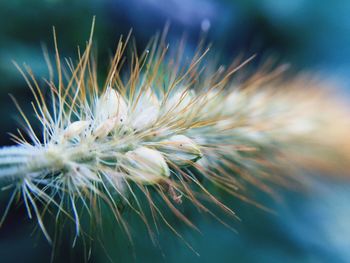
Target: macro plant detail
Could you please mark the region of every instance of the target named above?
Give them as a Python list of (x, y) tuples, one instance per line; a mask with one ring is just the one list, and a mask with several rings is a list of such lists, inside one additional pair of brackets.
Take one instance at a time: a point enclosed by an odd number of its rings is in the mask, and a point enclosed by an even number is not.
[[(101, 216), (99, 209), (100, 201), (109, 207), (117, 221), (128, 231), (128, 227), (119, 208), (119, 203), (124, 203), (147, 223), (153, 220), (146, 217), (134, 191), (141, 192), (153, 215), (168, 223), (152, 197), (155, 193), (174, 213), (178, 218), (191, 227), (197, 228), (179, 209), (182, 202), (189, 202), (199, 209), (215, 217), (214, 213), (204, 205), (209, 200), (231, 215), (236, 216), (207, 186), (209, 184), (247, 202), (255, 203), (245, 193), (246, 185), (252, 185), (273, 195), (272, 185), (287, 185), (294, 180), (302, 180), (301, 169), (326, 170), (340, 174), (348, 166), (350, 145), (347, 139), (350, 125), (347, 108), (342, 106), (325, 84), (312, 81), (303, 76), (288, 78), (282, 75), (280, 68), (270, 71), (264, 68), (247, 78), (235, 78), (241, 68), (250, 62), (251, 58), (242, 63), (235, 61), (227, 67), (216, 67), (206, 56), (209, 49), (201, 49), (189, 60), (183, 53), (182, 42), (174, 53), (170, 53), (163, 36), (156, 36), (141, 54), (131, 45), (130, 55), (126, 55), (130, 35), (119, 41), (104, 83), (97, 79), (97, 64), (92, 52), (92, 33), (83, 53), (79, 49), (77, 62), (61, 58), (55, 37), (56, 55), (54, 65), (46, 54), (50, 77), (42, 86), (28, 67), (19, 68), (33, 94), (33, 110), (42, 127), (41, 134), (35, 132), (25, 112), (17, 105), (26, 125), (26, 136), (19, 130), (18, 134), (11, 136), (17, 145), (0, 149), (0, 182), (13, 189), (2, 223), (12, 203), (19, 200), (23, 201), (30, 217), (35, 217), (47, 239), (52, 240), (42, 220), (46, 213), (67, 217), (75, 223), (77, 237), (81, 232), (80, 209), (85, 209), (92, 218)], [(50, 92), (48, 97), (43, 91), (45, 87)]]

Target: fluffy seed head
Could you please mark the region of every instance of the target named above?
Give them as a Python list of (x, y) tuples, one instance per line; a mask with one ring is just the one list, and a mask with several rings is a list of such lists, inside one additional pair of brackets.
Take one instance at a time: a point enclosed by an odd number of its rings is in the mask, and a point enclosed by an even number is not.
[[(153, 219), (157, 217), (169, 224), (153, 197), (157, 195), (177, 217), (190, 227), (196, 227), (177, 207), (183, 200), (189, 202), (199, 209), (213, 215), (205, 203), (209, 200), (233, 216), (233, 211), (222, 203), (215, 189), (219, 188), (247, 202), (253, 202), (242, 193), (248, 184), (270, 194), (274, 193), (269, 183), (285, 185), (299, 174), (298, 168), (340, 172), (349, 166), (350, 154), (348, 110), (321, 84), (308, 81), (306, 77), (284, 78), (279, 69), (267, 71), (265, 66), (247, 79), (235, 78), (235, 73), (252, 59), (239, 64), (235, 61), (227, 67), (216, 67), (204, 57), (209, 50), (199, 50), (189, 62), (181, 49), (170, 55), (162, 37), (152, 41), (144, 52), (134, 51), (131, 57), (124, 56), (129, 37), (120, 40), (104, 83), (98, 80), (95, 59), (91, 54), (92, 36), (76, 64), (69, 60), (64, 64), (60, 58), (57, 45), (55, 58), (57, 81), (52, 77), (46, 81), (47, 86), (40, 87), (31, 71), (25, 72), (19, 68), (30, 86), (35, 99), (34, 110), (42, 126), (41, 134), (36, 133), (23, 111), (19, 108), (26, 125), (27, 136), (21, 131), (12, 137), (18, 146), (0, 149), (0, 178), (12, 178), (14, 189), (12, 201), (17, 193), (21, 194), (29, 215), (35, 214), (46, 237), (50, 239), (42, 219), (45, 213), (55, 214), (57, 218), (66, 215), (75, 223), (77, 236), (81, 233), (79, 202), (93, 219), (101, 218), (99, 204), (103, 203), (109, 207), (115, 218), (128, 232), (128, 228), (120, 211), (120, 203), (124, 204), (149, 225), (143, 209), (151, 209)], [(147, 208), (140, 205), (139, 195), (135, 191), (140, 193), (148, 203)], [(48, 100), (41, 90), (47, 87), (52, 93)], [(211, 193), (205, 186), (214, 185)]]

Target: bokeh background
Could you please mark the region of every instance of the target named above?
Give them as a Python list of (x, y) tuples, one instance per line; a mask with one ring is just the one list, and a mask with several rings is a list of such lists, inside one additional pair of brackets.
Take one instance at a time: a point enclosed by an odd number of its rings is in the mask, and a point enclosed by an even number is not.
[[(114, 49), (120, 34), (126, 35), (131, 27), (139, 48), (144, 47), (151, 36), (162, 29), (168, 20), (171, 24), (168, 40), (171, 45), (186, 32), (189, 51), (195, 48), (202, 30), (206, 31), (208, 41), (213, 43), (215, 52), (219, 52), (223, 63), (240, 54), (257, 54), (256, 62), (272, 55), (279, 63), (289, 63), (293, 71), (308, 71), (336, 81), (341, 88), (334, 90), (348, 96), (350, 75), (350, 1), (332, 0), (173, 0), (80, 0), (0, 0), (0, 145), (12, 145), (7, 132), (14, 132), (18, 124), (18, 114), (8, 95), (13, 94), (24, 108), (28, 110), (29, 89), (11, 61), (29, 64), (38, 77), (47, 77), (48, 73), (43, 56), (42, 45), (46, 45), (52, 56), (53, 52), (52, 25), (56, 27), (60, 52), (65, 57), (76, 57), (76, 46), (83, 46), (89, 34), (92, 17), (96, 14), (95, 41), (99, 56), (100, 74), (106, 67), (106, 62)], [(153, 245), (144, 226), (130, 214), (125, 217), (134, 225), (132, 230), (136, 237), (132, 246), (117, 226), (107, 219), (103, 235), (106, 247), (95, 245), (89, 262), (172, 262), (346, 262), (350, 262), (350, 188), (347, 184), (319, 179), (307, 183), (313, 186), (300, 192), (277, 189), (282, 199), (278, 201), (252, 190), (252, 195), (276, 213), (268, 213), (250, 205), (226, 198), (231, 207), (235, 210), (242, 220), (233, 223), (236, 234), (216, 221), (189, 209), (185, 209), (185, 214), (194, 221), (201, 230), (200, 234), (179, 224), (175, 218), (171, 218), (172, 223), (200, 255), (196, 254), (165, 228), (159, 231), (158, 246)], [(19, 262), (51, 262), (51, 248), (35, 226), (35, 220), (29, 220), (22, 204), (11, 208), (8, 218), (0, 230), (0, 262), (6, 263)], [(72, 240), (64, 235), (54, 259), (59, 262), (84, 262), (85, 252), (82, 245), (72, 249)], [(3, 191), (0, 196), (1, 213), (5, 210), (8, 193)]]

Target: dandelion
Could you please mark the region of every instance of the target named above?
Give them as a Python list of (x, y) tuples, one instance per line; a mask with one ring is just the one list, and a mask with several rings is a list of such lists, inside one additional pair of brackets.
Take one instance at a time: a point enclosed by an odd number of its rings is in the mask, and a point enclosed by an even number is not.
[[(188, 202), (199, 209), (215, 216), (204, 204), (209, 200), (233, 216), (234, 212), (219, 200), (213, 189), (219, 188), (245, 201), (250, 201), (244, 194), (245, 185), (253, 185), (266, 192), (273, 193), (269, 183), (285, 185), (290, 180), (297, 179), (299, 169), (328, 170), (335, 173), (344, 171), (348, 166), (350, 158), (350, 145), (347, 139), (350, 125), (348, 111), (323, 84), (308, 81), (306, 77), (285, 78), (279, 72), (280, 68), (269, 72), (263, 68), (246, 80), (235, 78), (235, 73), (249, 61), (213, 70), (209, 60), (205, 60), (206, 50), (196, 53), (191, 62), (182, 57), (180, 49), (172, 56), (167, 53), (168, 47), (164, 42), (164, 37), (155, 39), (138, 57), (135, 50), (129, 64), (124, 65), (126, 48), (130, 35), (125, 39), (121, 38), (104, 84), (97, 80), (96, 65), (92, 52), (92, 32), (88, 44), (75, 65), (70, 59), (63, 64), (55, 41), (57, 81), (52, 76), (46, 82), (51, 92), (49, 100), (43, 96), (42, 89), (29, 69), (25, 72), (18, 66), (34, 95), (33, 109), (42, 127), (40, 135), (35, 132), (25, 112), (16, 104), (26, 124), (26, 135), (21, 131), (11, 136), (17, 145), (0, 149), (0, 182), (11, 183), (13, 190), (5, 216), (16, 196), (21, 196), (30, 217), (35, 216), (44, 234), (50, 240), (50, 233), (46, 230), (43, 218), (49, 211), (57, 216), (66, 216), (75, 223), (77, 236), (81, 233), (79, 201), (92, 218), (100, 218), (98, 206), (102, 201), (110, 208), (116, 220), (127, 230), (127, 226), (120, 211), (119, 202), (123, 202), (147, 223), (147, 219), (135, 191), (139, 191), (148, 202), (153, 216), (158, 217), (169, 225), (161, 210), (153, 200), (154, 193), (172, 210), (177, 217), (188, 225), (195, 228), (194, 224), (180, 212), (177, 206), (182, 202)], [(214, 187), (207, 188), (211, 183)]]

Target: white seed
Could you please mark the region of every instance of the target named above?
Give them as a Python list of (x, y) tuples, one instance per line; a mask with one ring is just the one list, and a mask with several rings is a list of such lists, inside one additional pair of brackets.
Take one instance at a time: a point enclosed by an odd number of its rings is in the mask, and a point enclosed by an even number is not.
[(140, 130), (147, 128), (151, 126), (155, 123), (158, 118), (160, 105), (158, 100), (156, 96), (150, 89), (147, 90), (141, 95), (138, 101), (134, 111), (131, 118), (130, 124), (133, 129)]
[(102, 138), (105, 137), (115, 128), (117, 120), (116, 118), (109, 118), (100, 124), (94, 129), (93, 134), (96, 137)]
[(159, 108), (154, 106), (151, 106), (144, 109), (135, 115), (131, 124), (132, 128), (136, 129), (137, 130), (141, 130), (145, 128), (149, 127), (156, 122), (157, 118), (158, 118)]
[(200, 150), (198, 145), (191, 139), (184, 135), (174, 135), (168, 139), (160, 142), (159, 144), (159, 148), (162, 152), (166, 153), (167, 158), (173, 163), (179, 166), (184, 166), (188, 165), (192, 162), (196, 161), (202, 157), (202, 154)]
[(95, 117), (97, 121), (103, 121), (112, 118), (117, 118), (121, 123), (126, 121), (128, 108), (126, 103), (122, 97), (117, 91), (110, 87), (108, 87), (105, 93), (97, 100), (95, 108)]
[(193, 90), (185, 90), (182, 89), (175, 91), (173, 95), (172, 93), (167, 100), (164, 106), (165, 112), (179, 113), (180, 112), (184, 111), (191, 103), (195, 94)]
[(91, 121), (75, 121), (68, 125), (64, 131), (63, 135), (65, 139), (70, 139), (79, 135), (89, 126), (90, 122)]
[(146, 99), (146, 104), (147, 102), (151, 105), (155, 106), (159, 106), (160, 104), (160, 103), (155, 93), (151, 88), (150, 86), (146, 91), (145, 91), (143, 96), (141, 96), (141, 98)]
[(131, 179), (137, 182), (145, 184), (153, 184), (157, 183), (165, 178), (170, 176), (170, 172), (169, 168), (160, 152), (146, 147), (140, 147), (132, 151), (127, 152), (126, 155), (127, 158), (125, 167), (130, 175)]

